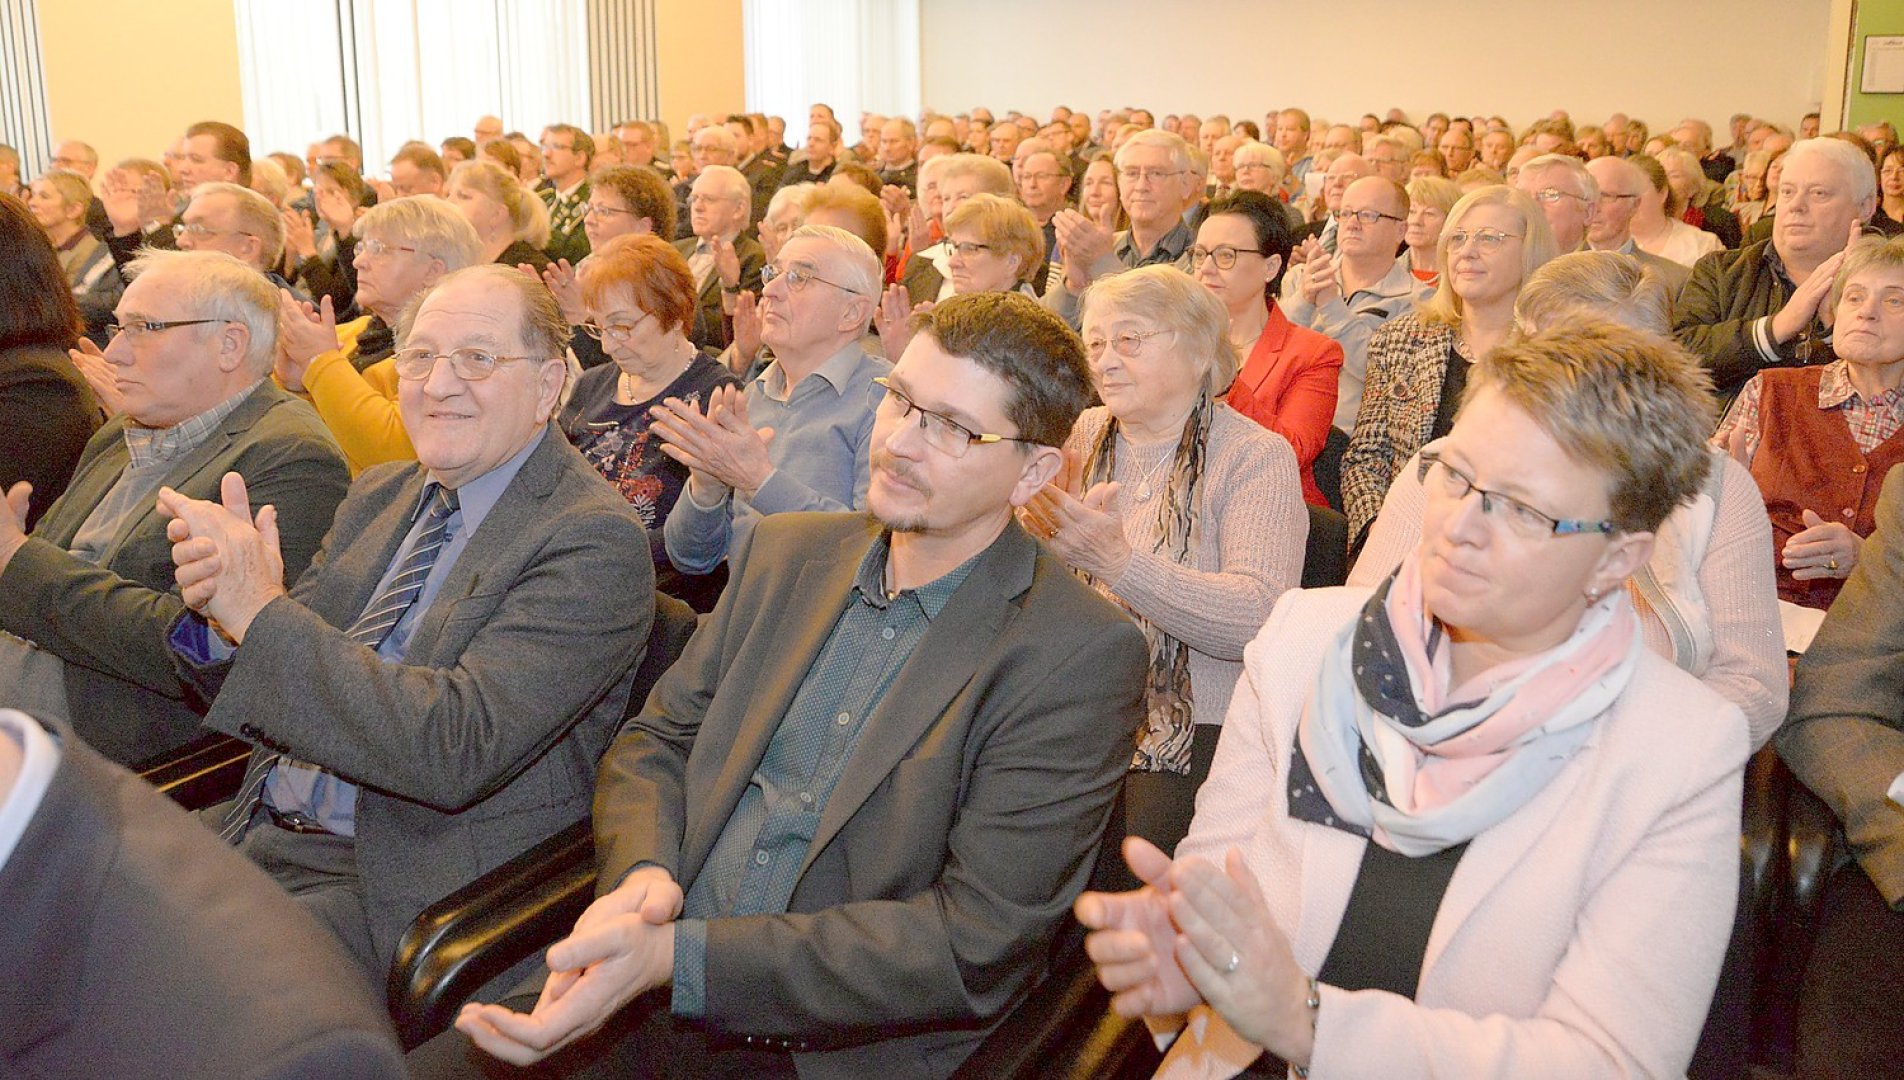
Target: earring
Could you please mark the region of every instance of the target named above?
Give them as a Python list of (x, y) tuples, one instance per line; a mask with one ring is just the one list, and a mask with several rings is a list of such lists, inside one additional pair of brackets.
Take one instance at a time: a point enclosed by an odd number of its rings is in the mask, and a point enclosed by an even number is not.
[(1598, 603), (1602, 597), (1602, 590), (1596, 587), (1590, 587), (1585, 593), (1585, 597), (1590, 605)]

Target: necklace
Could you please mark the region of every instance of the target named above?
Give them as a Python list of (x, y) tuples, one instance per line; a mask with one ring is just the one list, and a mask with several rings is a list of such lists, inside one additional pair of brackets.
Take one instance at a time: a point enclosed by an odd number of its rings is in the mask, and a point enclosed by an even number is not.
[[(691, 343), (685, 343), (689, 346), (677, 357), (679, 366), (655, 387), (655, 393), (663, 390), (691, 366), (695, 351)], [(648, 398), (637, 395), (638, 388), (634, 377), (624, 369), (619, 376), (620, 395), (628, 399), (628, 404), (638, 404)]]
[[(1136, 502), (1140, 504), (1148, 502), (1155, 493), (1153, 489), (1152, 482), (1164, 465), (1175, 459), (1174, 446), (1165, 443), (1165, 453), (1153, 464), (1146, 469), (1139, 466), (1140, 474), (1135, 491)], [(1133, 460), (1136, 454), (1131, 454)], [(1130, 448), (1127, 441), (1126, 446)]]

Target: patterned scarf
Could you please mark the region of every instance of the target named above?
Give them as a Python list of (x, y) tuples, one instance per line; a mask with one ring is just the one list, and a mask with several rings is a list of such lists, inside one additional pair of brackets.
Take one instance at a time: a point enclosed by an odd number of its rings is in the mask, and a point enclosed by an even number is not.
[(1422, 857), (1467, 841), (1505, 819), (1537, 795), (1587, 740), (1593, 719), (1610, 707), (1628, 684), (1644, 647), (1626, 589), (1616, 589), (1588, 608), (1571, 638), (1551, 650), (1494, 667), (1459, 687), (1449, 688), (1449, 663), (1441, 628), (1423, 609), (1418, 552), (1374, 593), (1359, 618), (1342, 632), (1322, 665), (1300, 721), (1290, 774), (1290, 816), (1361, 835), (1405, 856)]
[[(1194, 733), (1188, 647), (1160, 629), (1114, 594), (1106, 583), (1084, 576), (1101, 595), (1124, 608), (1141, 628), (1149, 650), (1145, 725), (1139, 732), (1131, 767), (1132, 771), (1189, 774), (1191, 763), (1191, 744)], [(1214, 410), (1214, 399), (1205, 391), (1185, 425), (1162, 489), (1154, 499), (1157, 526), (1151, 551), (1179, 565), (1189, 565), (1201, 539), (1195, 501)], [(1080, 484), (1081, 492), (1114, 477), (1118, 423), (1115, 417), (1109, 419), (1085, 463)], [(1121, 495), (1129, 513), (1142, 513), (1146, 507), (1133, 501), (1135, 492)]]

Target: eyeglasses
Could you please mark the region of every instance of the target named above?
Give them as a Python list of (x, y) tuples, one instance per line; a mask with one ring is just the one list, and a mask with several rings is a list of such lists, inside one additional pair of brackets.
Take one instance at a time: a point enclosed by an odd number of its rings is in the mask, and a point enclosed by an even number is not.
[(1342, 208), (1331, 212), (1331, 216), (1340, 224), (1345, 224), (1352, 219), (1367, 227), (1372, 227), (1384, 220), (1405, 224), (1406, 218), (1371, 209), (1355, 210)]
[(1563, 198), (1574, 199), (1583, 203), (1590, 202), (1584, 196), (1552, 187), (1547, 187), (1532, 193), (1532, 197), (1537, 201), (1544, 204), (1556, 204)]
[(1147, 331), (1128, 331), (1117, 334), (1108, 339), (1102, 338), (1087, 339), (1084, 343), (1087, 356), (1094, 358), (1102, 353), (1108, 344), (1118, 355), (1128, 358), (1133, 358), (1139, 355), (1147, 341), (1159, 335), (1173, 332), (1165, 328)]
[(109, 323), (105, 328), (109, 337), (116, 337), (122, 333), (126, 334), (135, 342), (152, 334), (175, 328), (187, 326), (229, 322), (230, 320), (209, 318), (157, 321), (139, 319), (133, 319), (123, 323)]
[(736, 196), (730, 195), (713, 195), (697, 194), (691, 195), (688, 201), (690, 207), (719, 203), (736, 202), (742, 201)]
[(482, 381), (492, 376), (500, 364), (526, 360), (543, 360), (547, 358), (523, 356), (498, 356), (482, 350), (466, 348), (440, 354), (423, 348), (408, 348), (397, 352), (392, 358), (394, 368), (399, 378), (414, 381), (428, 378), (434, 371), (438, 360), (447, 359), (454, 374), (466, 382)]
[[(1471, 493), (1479, 495), (1484, 519), (1506, 527), (1511, 533), (1530, 540), (1553, 536), (1613, 533), (1616, 529), (1614, 522), (1556, 519), (1508, 495), (1479, 488), (1469, 476), (1445, 461), (1436, 453), (1424, 451), (1419, 454), (1418, 479), (1430, 492), (1459, 501)], [(1433, 485), (1429, 481), (1431, 473), (1435, 477)]]
[(1265, 256), (1269, 254), (1259, 249), (1238, 248), (1227, 245), (1220, 245), (1213, 248), (1196, 246), (1191, 249), (1190, 254), (1192, 268), (1200, 267), (1206, 259), (1214, 262), (1218, 270), (1228, 271), (1234, 267), (1239, 256), (1243, 254), (1253, 254)]
[(1062, 174), (1055, 171), (1044, 171), (1034, 172), (1026, 171), (1019, 174), (1020, 182), (1035, 180), (1041, 182), (1052, 182), (1058, 179)]
[(626, 341), (643, 322), (653, 315), (645, 311), (641, 317), (630, 323), (603, 324), (592, 321), (585, 322), (580, 326), (586, 334), (597, 341), (609, 340), (618, 341)]
[(189, 235), (199, 240), (226, 235), (233, 235), (256, 236), (242, 230), (218, 230), (199, 223), (179, 223), (172, 226), (172, 231), (175, 237), (182, 240)]
[(990, 253), (995, 250), (993, 246), (985, 243), (970, 241), (953, 241), (946, 241), (949, 252), (954, 253), (962, 257), (970, 257), (974, 255)]
[(1490, 254), (1500, 250), (1507, 240), (1520, 238), (1525, 234), (1512, 234), (1484, 228), (1473, 232), (1459, 231), (1444, 234), (1448, 251), (1452, 253), (1464, 250), (1471, 241), (1480, 252)]
[(591, 202), (586, 205), (584, 216), (619, 215), (635, 215), (636, 211), (608, 206), (600, 203)]
[(821, 277), (811, 269), (800, 266), (781, 267), (771, 263), (762, 267), (761, 274), (763, 288), (775, 280), (783, 276), (788, 280), (790, 290), (796, 292), (803, 291), (809, 283), (816, 282), (834, 287), (855, 296), (863, 296), (863, 292)]
[(1625, 200), (1637, 200), (1640, 196), (1635, 193), (1619, 193), (1602, 191), (1599, 196), (1599, 200), (1603, 202), (1617, 202)]
[(1017, 437), (975, 432), (942, 413), (924, 408), (882, 376), (872, 380), (886, 392), (878, 408), (890, 415), (896, 407), (903, 422), (917, 412), (919, 428), (927, 445), (952, 458), (963, 458), (972, 445), (1008, 442), (1035, 444), (1034, 440)]
[(377, 239), (366, 239), (359, 242), (357, 246), (357, 251), (373, 256), (380, 256), (394, 252), (413, 253), (420, 253), (420, 249), (412, 247), (393, 245)]
[(1153, 183), (1183, 175), (1184, 170), (1174, 170), (1159, 168), (1130, 167), (1121, 169), (1117, 173), (1124, 184), (1134, 184), (1141, 180)]

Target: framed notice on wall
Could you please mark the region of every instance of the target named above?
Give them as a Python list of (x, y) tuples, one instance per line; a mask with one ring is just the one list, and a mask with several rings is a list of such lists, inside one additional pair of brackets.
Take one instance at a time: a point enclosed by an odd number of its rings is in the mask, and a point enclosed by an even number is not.
[(1904, 35), (1869, 35), (1864, 38), (1864, 59), (1860, 89), (1864, 94), (1904, 94)]

